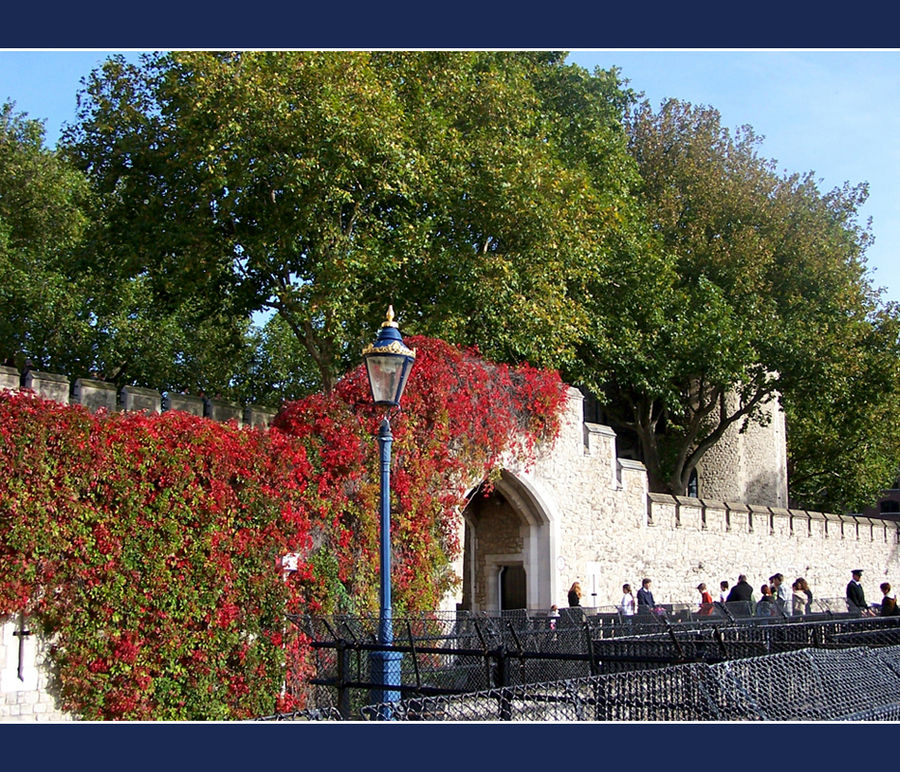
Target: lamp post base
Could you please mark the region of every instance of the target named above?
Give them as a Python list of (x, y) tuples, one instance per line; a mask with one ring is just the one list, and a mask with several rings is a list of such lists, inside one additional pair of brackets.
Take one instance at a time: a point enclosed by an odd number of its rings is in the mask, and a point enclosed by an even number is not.
[[(392, 651), (372, 651), (369, 656), (370, 678), (371, 682), (381, 684), (380, 688), (371, 688), (369, 704), (379, 704), (400, 701), (400, 690), (390, 688), (401, 684), (401, 670), (402, 652)], [(392, 720), (392, 712), (389, 705), (384, 704), (378, 717), (382, 720)]]

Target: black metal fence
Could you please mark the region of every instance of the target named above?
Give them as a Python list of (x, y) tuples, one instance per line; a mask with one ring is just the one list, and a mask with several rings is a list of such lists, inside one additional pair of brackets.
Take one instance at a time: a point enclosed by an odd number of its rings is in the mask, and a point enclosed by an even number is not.
[[(845, 603), (792, 618), (745, 616), (733, 609), (717, 608), (714, 614), (681, 613), (680, 608), (626, 619), (609, 609), (562, 609), (559, 619), (523, 613), (437, 613), (394, 620), (394, 650), (402, 653), (400, 698), (388, 711), (395, 720), (734, 720), (758, 718), (833, 719), (868, 716), (875, 709), (882, 720), (900, 713), (900, 617), (870, 617), (847, 611)], [(301, 713), (265, 717), (269, 719), (372, 720), (385, 712), (370, 704), (370, 691), (379, 686), (369, 676), (369, 653), (384, 650), (377, 642), (378, 618), (341, 617), (293, 619), (312, 640), (315, 676), (299, 686), (309, 707)]]
[[(391, 705), (393, 720), (440, 721), (530, 721), (555, 722), (602, 721), (842, 721), (895, 721), (900, 719), (900, 645), (881, 649), (801, 650), (714, 664), (695, 663), (539, 684), (507, 687), (471, 694), (436, 697), (414, 697)], [(380, 714), (378, 706), (366, 706), (361, 711), (361, 718), (375, 721)]]

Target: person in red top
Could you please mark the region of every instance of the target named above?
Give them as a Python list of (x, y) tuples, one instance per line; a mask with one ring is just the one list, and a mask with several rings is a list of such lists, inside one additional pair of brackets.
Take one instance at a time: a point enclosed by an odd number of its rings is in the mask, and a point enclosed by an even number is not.
[(713, 599), (707, 588), (705, 583), (700, 583), (696, 589), (701, 593), (701, 599), (699, 613), (701, 615), (708, 615), (712, 613), (713, 609)]

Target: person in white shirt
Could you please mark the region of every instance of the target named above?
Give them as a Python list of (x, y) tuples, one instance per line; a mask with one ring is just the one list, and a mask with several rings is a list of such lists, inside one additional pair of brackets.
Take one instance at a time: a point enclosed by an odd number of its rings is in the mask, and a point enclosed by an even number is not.
[(721, 603), (726, 603), (729, 592), (729, 582), (726, 580), (722, 580), (720, 583), (720, 594), (718, 600)]
[(623, 596), (619, 606), (619, 609), (623, 617), (632, 617), (636, 612), (636, 601), (630, 585), (627, 583), (623, 585)]
[(796, 579), (792, 586), (792, 594), (791, 599), (792, 615), (797, 616), (805, 614), (807, 602), (807, 596), (803, 589), (805, 581), (802, 577)]
[(551, 630), (555, 630), (557, 625), (557, 620), (559, 619), (560, 615), (557, 604), (553, 604), (548, 612), (549, 626)]

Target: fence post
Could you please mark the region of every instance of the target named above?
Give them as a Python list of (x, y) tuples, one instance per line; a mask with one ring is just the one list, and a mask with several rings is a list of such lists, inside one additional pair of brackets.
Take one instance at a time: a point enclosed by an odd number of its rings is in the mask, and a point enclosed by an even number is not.
[(599, 674), (599, 667), (594, 649), (590, 625), (589, 621), (585, 618), (584, 625), (587, 649), (589, 656), (589, 662), (591, 675), (595, 676)]
[(494, 678), (494, 686), (498, 688), (505, 687), (510, 684), (509, 667), (509, 656), (507, 648), (505, 644), (501, 644), (494, 650), (493, 655), (495, 659)]
[(509, 654), (506, 646), (501, 643), (494, 651), (494, 655), (496, 662), (494, 673), (495, 687), (502, 689), (499, 699), (499, 720), (504, 721), (512, 721), (512, 714), (510, 701), (505, 689), (510, 684), (509, 661)]
[(340, 638), (337, 643), (337, 671), (338, 709), (341, 716), (344, 720), (349, 720), (351, 708), (350, 701), (350, 691), (346, 685), (348, 680), (349, 662), (350, 653), (348, 645), (345, 639)]

